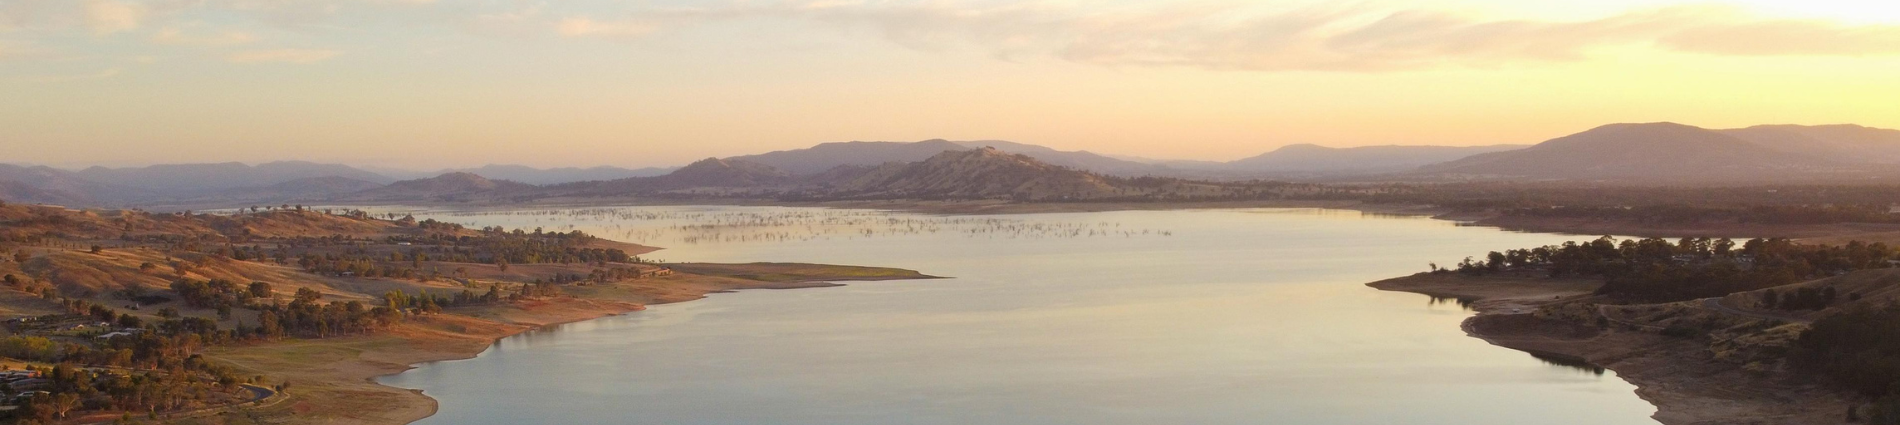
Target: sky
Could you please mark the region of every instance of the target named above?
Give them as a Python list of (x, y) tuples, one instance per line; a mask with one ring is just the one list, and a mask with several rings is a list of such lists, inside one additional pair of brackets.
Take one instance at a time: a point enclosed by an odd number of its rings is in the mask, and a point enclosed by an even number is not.
[(1470, 0), (1358, 1), (992, 1), (708, 0), (704, 1), (496, 0), (0, 0), (0, 162), (76, 166), (196, 162), (302, 160), (416, 169), (507, 163), (540, 166), (670, 166), (702, 158), (799, 148), (830, 141), (1007, 140), (1073, 150), (1168, 159), (1233, 160), (1298, 142), (1334, 146), (1533, 143), (1609, 123), (1671, 121), (1717, 129), (1765, 124), (1855, 124), (1900, 129), (1900, 1)]

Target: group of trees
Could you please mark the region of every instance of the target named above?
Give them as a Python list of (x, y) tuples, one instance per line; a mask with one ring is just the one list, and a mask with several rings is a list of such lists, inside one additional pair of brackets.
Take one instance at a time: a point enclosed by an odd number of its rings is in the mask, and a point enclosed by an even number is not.
[(207, 281), (180, 278), (171, 285), (171, 289), (180, 296), (188, 306), (212, 309), (216, 310), (221, 319), (230, 319), (234, 308), (251, 307), (253, 300), (270, 298), (273, 294), (271, 285), (264, 282), (255, 282), (242, 286), (228, 280), (218, 279)]
[(1861, 269), (1888, 267), (1896, 252), (1885, 245), (1854, 242), (1841, 246), (1800, 245), (1786, 239), (1751, 239), (1739, 248), (1729, 239), (1685, 238), (1673, 243), (1663, 239), (1619, 240), (1606, 236), (1592, 241), (1489, 253), (1484, 260), (1467, 259), (1456, 267), (1460, 273), (1483, 274), (1514, 270), (1536, 270), (1554, 277), (1603, 277), (1605, 284), (1598, 293), (1633, 302), (1669, 302), (1716, 296), (1795, 283), (1803, 280)]
[[(1838, 290), (1830, 285), (1819, 289), (1810, 287), (1798, 288), (1788, 292), (1784, 295), (1774, 289), (1768, 289), (1762, 293), (1759, 307), (1767, 309), (1790, 310), (1817, 310), (1824, 309), (1834, 304), (1839, 297)], [(1858, 299), (1859, 294), (1850, 294), (1850, 299)]]
[(1884, 308), (1858, 308), (1824, 317), (1816, 321), (1798, 340), (1792, 358), (1793, 364), (1805, 370), (1829, 377), (1853, 390), (1877, 399), (1867, 414), (1870, 424), (1900, 424), (1900, 338), (1893, 337), (1900, 334), (1900, 308), (1889, 306)]
[(273, 339), (286, 337), (322, 338), (347, 335), (363, 335), (387, 328), (401, 322), (404, 318), (404, 312), (384, 306), (371, 307), (359, 301), (321, 303), (322, 293), (308, 288), (300, 288), (289, 304), (280, 306), (274, 305), (267, 307), (259, 313), (258, 325), (246, 334), (265, 339)]
[(617, 263), (633, 262), (637, 260), (622, 250), (610, 248), (589, 248), (599, 239), (582, 231), (550, 232), (537, 228), (530, 232), (519, 228), (511, 231), (498, 227), (481, 228), (480, 236), (436, 234), (421, 236), (391, 236), (387, 242), (393, 244), (409, 244), (425, 248), (402, 253), (407, 258), (425, 256), (441, 261), (456, 262), (530, 264)]
[(16, 419), (46, 423), (69, 417), (75, 411), (112, 409), (130, 412), (158, 412), (205, 407), (243, 399), (245, 392), (238, 386), (244, 381), (233, 375), (194, 372), (192, 368), (216, 368), (195, 356), (191, 368), (183, 367), (169, 371), (146, 371), (138, 372), (92, 369), (62, 363), (42, 371), (51, 384), (44, 393), (35, 394), (10, 415)]
[(1672, 204), (1634, 206), (1562, 206), (1507, 209), (1502, 211), (1504, 216), (1554, 218), (1581, 218), (1654, 224), (1732, 223), (1801, 225), (1855, 222), (1860, 223), (1900, 223), (1900, 215), (1891, 214), (1887, 204), (1847, 205), (1774, 205), (1741, 207), (1695, 206)]

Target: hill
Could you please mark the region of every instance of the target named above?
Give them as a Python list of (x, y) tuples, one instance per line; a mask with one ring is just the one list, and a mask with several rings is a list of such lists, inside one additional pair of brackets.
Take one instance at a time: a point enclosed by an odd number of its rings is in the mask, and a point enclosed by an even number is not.
[(280, 161), (253, 166), (235, 162), (202, 164), (166, 164), (132, 168), (91, 167), (74, 173), (76, 177), (104, 184), (163, 191), (170, 193), (198, 193), (243, 187), (257, 187), (316, 177), (342, 177), (379, 183), (390, 183), (393, 179), (374, 173), (343, 165), (292, 161)]
[(1445, 146), (1376, 146), (1345, 148), (1334, 148), (1308, 144), (1294, 144), (1260, 155), (1226, 163), (1220, 169), (1255, 173), (1328, 175), (1371, 174), (1408, 171), (1426, 165), (1451, 161), (1480, 154), (1523, 149), (1527, 145), (1500, 145), (1461, 147)]
[(504, 180), (492, 180), (475, 174), (465, 173), (450, 173), (431, 178), (401, 181), (377, 188), (344, 195), (340, 200), (353, 201), (434, 201), (463, 202), (479, 200), (503, 200), (519, 196), (531, 196), (538, 187), (522, 183)]
[(952, 141), (934, 139), (916, 142), (846, 142), (824, 143), (809, 148), (727, 158), (768, 165), (794, 175), (803, 176), (826, 172), (840, 166), (876, 166), (891, 162), (903, 163), (923, 161), (946, 151), (956, 151), (992, 147), (1002, 152), (1025, 155), (1045, 163), (1103, 174), (1125, 176), (1170, 175), (1171, 171), (1168, 167), (1111, 157), (1084, 151), (1062, 151), (1042, 146), (996, 140), (970, 141)]
[(21, 203), (40, 203), (82, 206), (99, 205), (129, 194), (133, 190), (109, 186), (78, 178), (70, 172), (43, 166), (23, 166), (0, 164), (0, 200)]
[(1765, 125), (1739, 129), (1723, 130), (1719, 132), (1774, 150), (1802, 155), (1807, 155), (1845, 164), (1900, 164), (1900, 130), (1879, 129), (1855, 125), (1802, 126), (1796, 125)]
[(556, 196), (616, 196), (649, 195), (665, 193), (731, 194), (734, 189), (752, 190), (766, 188), (783, 188), (797, 183), (790, 174), (768, 165), (737, 159), (708, 158), (693, 163), (662, 176), (629, 178), (609, 181), (575, 183), (555, 186), (543, 193)]
[(675, 169), (653, 167), (636, 169), (608, 166), (584, 168), (575, 167), (539, 168), (520, 165), (490, 164), (481, 167), (456, 169), (446, 169), (431, 173), (413, 174), (404, 174), (418, 178), (460, 172), (480, 175), (491, 179), (506, 180), (537, 185), (545, 185), (589, 181), (601, 181), (622, 179), (636, 177), (647, 177), (663, 175)]
[(766, 165), (793, 175), (808, 175), (820, 173), (842, 166), (874, 166), (891, 162), (912, 162), (921, 161), (946, 151), (967, 149), (959, 144), (941, 140), (929, 140), (918, 142), (868, 142), (862, 141), (823, 143), (809, 148), (778, 151), (761, 154), (730, 157), (726, 159)]
[(1646, 124), (1612, 124), (1544, 142), (1525, 149), (1484, 154), (1419, 168), (1420, 175), (1456, 178), (1521, 178), (1563, 180), (1682, 181), (1715, 182), (1771, 181), (1792, 176), (1840, 170), (1838, 164), (1816, 158), (1769, 149), (1720, 132), (1674, 123), (1650, 123)]
[(967, 149), (978, 149), (991, 146), (1002, 152), (1027, 156), (1048, 164), (1107, 175), (1135, 177), (1144, 176), (1178, 176), (1180, 170), (1157, 164), (1108, 156), (1087, 151), (1062, 151), (1042, 146), (996, 140), (953, 142)]
[(980, 149), (944, 152), (919, 162), (905, 164), (895, 163), (863, 170), (862, 174), (842, 181), (831, 187), (834, 196), (884, 198), (1000, 198), (1029, 200), (1102, 198), (1116, 195), (1120, 190), (1111, 180), (1095, 174), (1042, 162), (1026, 155), (1005, 153), (997, 149), (986, 147)]
[(198, 199), (209, 202), (252, 202), (273, 203), (307, 201), (317, 201), (378, 188), (385, 185), (372, 182), (344, 177), (328, 176), (294, 180), (267, 186), (238, 188), (221, 191)]

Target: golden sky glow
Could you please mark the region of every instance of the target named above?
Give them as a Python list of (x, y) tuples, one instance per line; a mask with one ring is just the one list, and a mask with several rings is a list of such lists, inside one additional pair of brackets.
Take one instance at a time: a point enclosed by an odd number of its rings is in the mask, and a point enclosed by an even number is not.
[(1229, 160), (1298, 142), (1330, 145), (1531, 143), (1611, 122), (1673, 121), (1709, 127), (1849, 123), (1900, 129), (1900, 3), (1832, 0), (1696, 2), (1617, 0), (1560, 3), (1489, 0), (1382, 2), (1036, 1), (904, 1), (0, 0), (0, 146), (7, 162), (71, 165), (300, 159), (414, 168), (510, 163), (544, 166), (646, 166), (852, 140), (1003, 139), (1062, 148), (1164, 158)]

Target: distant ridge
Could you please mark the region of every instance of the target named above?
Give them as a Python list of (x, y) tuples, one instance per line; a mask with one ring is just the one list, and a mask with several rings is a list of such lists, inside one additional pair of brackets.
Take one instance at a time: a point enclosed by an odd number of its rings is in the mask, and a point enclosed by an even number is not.
[(1334, 148), (1308, 144), (1294, 144), (1257, 156), (1226, 163), (1224, 169), (1265, 173), (1335, 175), (1387, 173), (1409, 171), (1422, 166), (1465, 158), (1473, 155), (1522, 149), (1529, 145), (1498, 145), (1463, 147), (1441, 146), (1376, 146), (1345, 148)]
[(1544, 142), (1524, 149), (1483, 154), (1421, 168), (1420, 173), (1429, 175), (1483, 178), (1509, 177), (1518, 178), (1646, 181), (1685, 181), (1758, 180), (1839, 169), (1838, 164), (1822, 159), (1769, 149), (1720, 132), (1674, 123), (1648, 123), (1644, 124), (1612, 124)]
[(768, 165), (737, 159), (708, 158), (693, 163), (665, 175), (649, 177), (639, 177), (599, 182), (587, 182), (559, 185), (553, 189), (581, 196), (621, 196), (667, 192), (688, 191), (699, 189), (749, 189), (783, 187), (796, 183), (791, 175)]
[(495, 200), (534, 195), (537, 186), (505, 180), (492, 180), (475, 174), (456, 172), (430, 178), (396, 182), (383, 187), (352, 193), (344, 196), (341, 200), (352, 201), (446, 201), (461, 202), (481, 200)]
[(837, 184), (834, 188), (843, 197), (925, 198), (1085, 199), (1111, 197), (1118, 191), (1117, 186), (1101, 176), (1040, 161), (1027, 155), (1006, 153), (990, 146), (978, 149), (944, 152), (919, 162), (903, 164), (894, 163), (867, 170), (861, 174)]
[(919, 142), (868, 142), (860, 141), (823, 143), (807, 148), (731, 157), (726, 159), (769, 166), (792, 175), (807, 175), (825, 172), (841, 166), (874, 166), (891, 162), (910, 162), (921, 161), (946, 151), (968, 149), (959, 144), (942, 140), (928, 140)]
[(1730, 135), (1773, 150), (1816, 157), (1846, 164), (1900, 164), (1900, 130), (1879, 129), (1855, 125), (1834, 125), (1812, 126), (1786, 125), (1765, 125), (1739, 129), (1719, 130), (1724, 134)]
[(339, 164), (323, 164), (299, 161), (277, 161), (253, 166), (235, 162), (202, 164), (165, 164), (142, 167), (122, 168), (93, 167), (75, 172), (75, 176), (98, 183), (179, 193), (212, 191), (244, 187), (261, 187), (301, 179), (320, 177), (342, 177), (378, 183), (388, 183), (394, 180), (386, 176)]
[(459, 172), (475, 174), (492, 179), (507, 180), (530, 184), (543, 185), (588, 181), (602, 181), (638, 177), (646, 177), (663, 175), (677, 169), (654, 167), (635, 169), (607, 166), (583, 168), (573, 167), (539, 168), (520, 165), (500, 164), (490, 164), (483, 167), (441, 170), (427, 175), (436, 175)]

